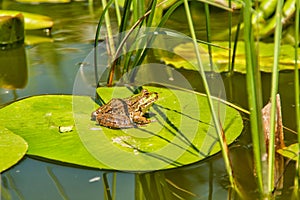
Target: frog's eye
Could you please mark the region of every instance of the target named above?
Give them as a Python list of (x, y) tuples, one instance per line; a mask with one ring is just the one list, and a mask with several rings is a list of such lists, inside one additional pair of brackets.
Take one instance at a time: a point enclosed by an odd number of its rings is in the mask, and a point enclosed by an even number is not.
[(148, 90), (144, 89), (142, 91), (143, 94), (148, 95), (149, 94)]

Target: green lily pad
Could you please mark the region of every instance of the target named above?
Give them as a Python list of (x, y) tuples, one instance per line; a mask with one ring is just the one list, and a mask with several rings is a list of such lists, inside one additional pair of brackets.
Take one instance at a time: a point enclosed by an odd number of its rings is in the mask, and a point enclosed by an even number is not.
[[(149, 117), (152, 121), (150, 124), (133, 128), (116, 130), (100, 126), (94, 121), (90, 120), (91, 112), (98, 107), (90, 97), (82, 96), (54, 95), (36, 96), (21, 100), (5, 107), (0, 110), (0, 123), (5, 124), (6, 128), (22, 136), (29, 144), (28, 154), (64, 162), (85, 166), (106, 169), (111, 169), (135, 171), (154, 170), (177, 167), (196, 162), (220, 151), (218, 141), (208, 107), (206, 97), (202, 95), (184, 91), (153, 87), (145, 87), (150, 91), (158, 92), (159, 100), (150, 108)], [(220, 114), (220, 120), (225, 133), (228, 144), (234, 141), (241, 132), (243, 125), (241, 117), (236, 110), (216, 100), (215, 102)], [(123, 98), (132, 95), (132, 91), (124, 87), (117, 87), (113, 88), (101, 88), (97, 90), (105, 103), (113, 97)], [(60, 131), (60, 127), (72, 127), (72, 131)]]
[[(36, 96), (24, 99), (13, 103), (1, 109), (0, 110), (0, 124), (4, 124), (6, 128), (21, 136), (27, 141), (29, 146), (27, 154), (46, 158), (69, 163), (91, 167), (101, 167), (102, 165), (90, 155), (82, 144), (80, 139), (75, 129), (74, 131), (61, 133), (59, 128), (62, 126), (70, 126), (74, 124), (72, 109), (72, 96), (64, 95), (46, 95), (44, 96)], [(87, 96), (85, 100), (89, 100)]]
[(0, 166), (0, 172), (1, 172), (9, 168), (17, 163), (25, 154), (27, 150), (28, 146), (25, 140), (21, 137), (13, 133), (7, 129), (3, 127), (0, 127), (0, 161), (1, 159)]
[(24, 3), (34, 4), (47, 3), (69, 3), (72, 1), (70, 0), (16, 0), (17, 2)]
[[(135, 128), (116, 130), (96, 125), (96, 123), (89, 120), (90, 110), (96, 110), (95, 104), (88, 102), (84, 99), (80, 99), (76, 98), (74, 102), (74, 109), (76, 125), (77, 130), (84, 144), (92, 155), (101, 162), (113, 169), (130, 170), (153, 170), (177, 167), (192, 163), (203, 159), (211, 155), (220, 151), (218, 140), (210, 113), (206, 97), (202, 95), (179, 90), (171, 90), (166, 88), (146, 87), (150, 91), (154, 91), (158, 93), (159, 98), (150, 109), (149, 112), (151, 123), (146, 125)], [(243, 125), (242, 120), (238, 112), (232, 108), (215, 100), (216, 107), (219, 109), (221, 124), (225, 131), (227, 142), (230, 143), (234, 141), (241, 132)], [(124, 98), (132, 95), (132, 91), (124, 87), (107, 88), (102, 87), (97, 90), (100, 97), (106, 102), (113, 98)]]
[[(197, 62), (196, 57), (194, 52), (194, 48), (192, 43), (187, 43), (178, 45), (174, 49), (174, 56), (167, 55), (163, 56), (162, 60), (167, 64), (173, 66), (177, 68), (182, 68), (190, 70), (197, 70)], [(212, 46), (212, 57), (214, 65), (213, 70), (217, 72), (224, 72), (228, 71), (228, 57), (229, 53), (228, 49), (228, 42), (213, 42), (214, 46)], [(264, 72), (272, 72), (273, 62), (274, 43), (267, 43), (259, 42), (259, 56), (260, 70)], [(289, 45), (282, 45), (281, 47), (279, 61), (279, 70), (294, 70), (295, 61), (294, 58), (294, 50), (293, 46)], [(242, 73), (246, 73), (246, 68), (244, 48), (244, 41), (239, 41), (237, 45), (237, 49), (235, 57), (234, 71)], [(211, 69), (209, 62), (209, 57), (207, 45), (199, 44), (199, 49), (201, 56), (204, 68), (205, 71), (210, 71)]]
[(42, 36), (30, 35), (26, 35), (25, 38), (25, 44), (28, 45), (34, 45), (42, 43), (51, 43), (55, 40), (53, 38), (46, 36)]
[(25, 26), (25, 30), (40, 29), (52, 28), (54, 22), (53, 21), (50, 17), (42, 15), (25, 12), (18, 11), (12, 10), (0, 10), (0, 16), (6, 16), (6, 15), (10, 16), (14, 16), (20, 13), (24, 16)]
[(287, 147), (285, 147), (281, 149), (277, 150), (277, 152), (283, 156), (288, 158), (290, 159), (297, 160), (298, 158), (299, 150), (298, 146), (300, 145), (298, 143), (294, 143), (296, 144), (293, 144)]

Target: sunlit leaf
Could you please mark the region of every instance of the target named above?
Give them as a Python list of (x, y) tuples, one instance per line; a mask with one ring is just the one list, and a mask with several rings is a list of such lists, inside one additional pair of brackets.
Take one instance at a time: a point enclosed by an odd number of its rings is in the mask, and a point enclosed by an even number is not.
[[(147, 87), (149, 91), (154, 91), (158, 93), (159, 97), (158, 101), (150, 108), (149, 118), (153, 121), (149, 124), (135, 128), (115, 130), (97, 125), (95, 121), (90, 120), (91, 112), (98, 107), (90, 97), (80, 96), (56, 95), (35, 96), (14, 103), (0, 110), (0, 123), (21, 136), (29, 143), (28, 154), (64, 162), (80, 165), (107, 169), (130, 170), (153, 170), (176, 167), (196, 162), (218, 152), (220, 149), (215, 131), (205, 96), (189, 92), (153, 87)], [(215, 101), (220, 114), (220, 119), (228, 143), (233, 142), (241, 132), (243, 125), (242, 120), (238, 112), (225, 104)], [(124, 87), (100, 88), (98, 91), (102, 99), (106, 102), (113, 97), (121, 98), (131, 96), (133, 92)], [(61, 132), (59, 127), (68, 127), (76, 124), (70, 132)]]
[(26, 35), (25, 38), (25, 44), (28, 45), (34, 45), (42, 43), (50, 43), (54, 41), (54, 39), (50, 37), (46, 36), (42, 36), (30, 35)]
[(0, 10), (0, 16), (4, 16), (6, 15), (10, 16), (14, 16), (20, 13), (22, 13), (24, 17), (25, 24), (25, 28), (26, 30), (35, 29), (40, 29), (51, 28), (53, 25), (53, 21), (50, 17), (42, 15), (25, 12), (21, 11), (9, 10)]
[(70, 0), (16, 0), (17, 2), (24, 3), (36, 4), (43, 3), (69, 3), (72, 1)]
[[(179, 45), (174, 48), (174, 56), (163, 56), (162, 60), (167, 64), (171, 65), (177, 68), (182, 68), (192, 70), (196, 70), (197, 63), (192, 42)], [(228, 54), (228, 42), (213, 42), (212, 51), (212, 56), (214, 65), (213, 69), (218, 72), (226, 72), (228, 69), (228, 61), (229, 63)], [(274, 43), (267, 43), (259, 42), (259, 56), (260, 70), (266, 72), (272, 72), (273, 62)], [(279, 70), (293, 70), (295, 65), (294, 54), (294, 48), (290, 45), (282, 45), (280, 51), (279, 66)], [(237, 47), (237, 51), (235, 56), (234, 71), (242, 73), (246, 73), (246, 69), (244, 47), (244, 42), (239, 40)], [(207, 45), (203, 44), (200, 44), (200, 52), (203, 63), (205, 70), (210, 70), (209, 62), (209, 58)], [(298, 59), (298, 63), (300, 62)]]
[(25, 154), (28, 148), (27, 144), (24, 139), (7, 129), (3, 127), (0, 127), (0, 172), (1, 172), (16, 164)]
[(293, 144), (287, 147), (282, 148), (284, 149), (279, 149), (277, 152), (283, 156), (288, 158), (290, 159), (297, 160), (298, 158), (299, 151), (298, 147), (299, 145), (300, 144), (297, 143)]
[[(4, 125), (6, 128), (23, 137), (27, 141), (29, 146), (27, 154), (43, 157), (64, 162), (93, 167), (98, 167), (102, 165), (90, 155), (81, 143), (75, 127), (73, 131), (61, 133), (59, 127), (64, 126), (69, 126), (74, 124), (74, 121), (72, 111), (72, 97), (67, 95), (66, 96), (58, 95), (51, 95), (47, 96), (37, 96), (21, 100), (5, 107), (0, 110), (0, 124)], [(85, 100), (90, 100), (87, 96)]]
[[(127, 170), (151, 170), (176, 167), (195, 162), (205, 158), (208, 156), (220, 151), (218, 140), (208, 106), (206, 97), (195, 93), (154, 87), (146, 87), (150, 91), (154, 91), (158, 93), (159, 98), (151, 108), (149, 112), (151, 123), (137, 128), (115, 130), (97, 125), (89, 120), (90, 110), (96, 109), (95, 105), (83, 99), (76, 98), (74, 105), (76, 127), (87, 149), (99, 160), (112, 168)], [(243, 126), (241, 117), (236, 110), (217, 101), (215, 101), (220, 116), (220, 122), (225, 131), (227, 142), (232, 143), (240, 133)], [(104, 87), (97, 90), (99, 95), (106, 103), (112, 98), (124, 98), (132, 95), (132, 91), (124, 87), (106, 88)]]

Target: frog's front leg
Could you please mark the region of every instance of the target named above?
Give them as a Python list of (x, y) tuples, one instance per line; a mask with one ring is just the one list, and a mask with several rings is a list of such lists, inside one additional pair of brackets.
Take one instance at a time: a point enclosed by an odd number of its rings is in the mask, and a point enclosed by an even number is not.
[(136, 116), (133, 116), (133, 121), (134, 123), (142, 125), (147, 124), (151, 122), (152, 121), (143, 116), (138, 115), (134, 115)]
[(129, 117), (125, 115), (113, 114), (113, 115), (110, 113), (99, 113), (96, 118), (98, 122), (101, 126), (103, 126), (116, 129), (127, 128), (132, 128), (137, 126), (131, 121)]

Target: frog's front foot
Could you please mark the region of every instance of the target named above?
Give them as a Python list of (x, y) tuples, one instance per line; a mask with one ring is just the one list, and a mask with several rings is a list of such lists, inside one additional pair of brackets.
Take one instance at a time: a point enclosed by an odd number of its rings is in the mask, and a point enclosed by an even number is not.
[(92, 121), (96, 121), (97, 117), (97, 115), (98, 115), (96, 111), (95, 111), (91, 113), (91, 119)]

